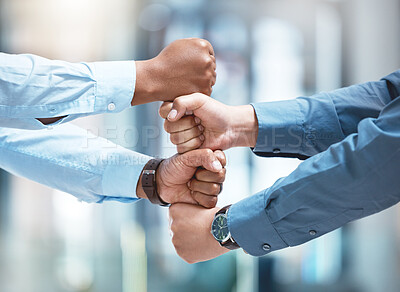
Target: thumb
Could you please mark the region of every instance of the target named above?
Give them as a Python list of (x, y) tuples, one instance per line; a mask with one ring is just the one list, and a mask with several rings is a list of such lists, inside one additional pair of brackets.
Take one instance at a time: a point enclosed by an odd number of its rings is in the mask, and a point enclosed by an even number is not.
[(179, 97), (177, 97), (173, 102), (172, 107), (167, 117), (168, 120), (172, 122), (177, 121), (187, 113), (189, 112), (190, 113), (203, 106), (206, 101), (207, 96), (200, 93), (196, 93)]
[(159, 109), (159, 114), (161, 118), (166, 119), (168, 115), (172, 108), (173, 104), (172, 102), (163, 102)]
[(224, 168), (226, 166), (227, 162), (226, 157), (224, 152), (220, 150), (216, 150), (215, 152), (214, 150), (214, 153)]
[(197, 168), (198, 167), (202, 167), (212, 172), (217, 172), (221, 171), (223, 167), (220, 161), (217, 156), (212, 150), (208, 149), (197, 149), (185, 153), (180, 156), (182, 160), (183, 164), (184, 164), (189, 167)]

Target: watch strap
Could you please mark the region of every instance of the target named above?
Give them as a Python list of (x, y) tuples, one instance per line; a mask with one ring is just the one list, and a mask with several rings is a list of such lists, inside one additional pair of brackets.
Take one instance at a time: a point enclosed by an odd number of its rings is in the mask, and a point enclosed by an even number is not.
[[(234, 250), (240, 248), (240, 247), (234, 239), (231, 234), (229, 238), (225, 241), (220, 243), (221, 246), (231, 250)], [(228, 211), (231, 206), (232, 205), (228, 205), (220, 209), (216, 214), (216, 216), (220, 214), (227, 214)]]
[(150, 159), (143, 169), (142, 176), (142, 187), (147, 197), (151, 203), (163, 206), (169, 206), (170, 204), (162, 200), (159, 194), (158, 195), (156, 180), (156, 172), (159, 166), (164, 159)]

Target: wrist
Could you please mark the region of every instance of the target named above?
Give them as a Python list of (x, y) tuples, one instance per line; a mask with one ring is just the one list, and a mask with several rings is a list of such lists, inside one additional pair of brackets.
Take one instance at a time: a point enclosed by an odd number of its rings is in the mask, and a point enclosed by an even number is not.
[(157, 72), (155, 64), (154, 59), (142, 61), (135, 61), (136, 69), (136, 82), (134, 95), (131, 104), (132, 106), (157, 101), (157, 98), (159, 90), (157, 88), (157, 76), (156, 72)]
[(156, 177), (155, 178), (156, 180), (157, 192), (162, 201), (169, 203), (163, 196), (164, 195), (163, 192), (165, 188), (164, 187), (165, 185), (162, 178), (163, 176), (162, 174), (166, 160), (163, 160), (160, 164), (156, 173)]
[(140, 175), (139, 179), (137, 183), (136, 190), (136, 195), (138, 198), (147, 199), (148, 199), (148, 198), (146, 194), (143, 189), (142, 185), (143, 169)]
[(168, 206), (169, 204), (161, 198), (159, 190), (163, 189), (161, 185), (162, 185), (161, 175), (158, 175), (160, 171), (160, 167), (164, 160), (165, 159), (150, 159), (146, 164), (143, 169), (136, 188), (136, 193), (138, 198), (143, 198), (148, 199), (151, 203), (163, 206)]
[(258, 121), (254, 109), (251, 105), (244, 105), (240, 106), (234, 106), (232, 107), (230, 116), (232, 117), (231, 126), (232, 124), (232, 147), (255, 147), (257, 141), (258, 131)]

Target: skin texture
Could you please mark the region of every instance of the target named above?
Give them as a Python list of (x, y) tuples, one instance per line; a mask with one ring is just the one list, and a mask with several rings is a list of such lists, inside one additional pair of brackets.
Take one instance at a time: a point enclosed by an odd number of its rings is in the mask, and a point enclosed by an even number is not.
[[(199, 205), (208, 208), (215, 207), (221, 188), (220, 184), (224, 181), (226, 172), (224, 167), (226, 164), (226, 159), (223, 151), (216, 151), (214, 152), (209, 149), (198, 149), (181, 155), (177, 154), (168, 159), (164, 160), (160, 165), (157, 171), (156, 180), (158, 192), (163, 201), (173, 204), (178, 202)], [(143, 198), (147, 198), (142, 188), (141, 178), (137, 185), (137, 196)]]
[(203, 39), (191, 38), (178, 40), (173, 42), (160, 52), (160, 54), (154, 58), (149, 60), (136, 62), (136, 86), (134, 96), (132, 100), (132, 105), (136, 105), (156, 101), (172, 101), (177, 97), (186, 94), (190, 94), (195, 92), (199, 92), (210, 95), (212, 91), (212, 87), (216, 81), (216, 63), (213, 48), (209, 42)]
[(171, 142), (177, 146), (178, 153), (184, 153), (191, 150), (199, 148), (208, 148), (212, 150), (225, 150), (234, 147), (254, 147), (257, 141), (258, 129), (258, 122), (252, 105), (236, 106), (228, 106), (203, 94), (196, 93), (179, 97), (172, 102), (164, 102), (160, 108), (159, 113), (161, 117), (165, 119), (164, 128), (170, 135)]
[(215, 240), (210, 231), (212, 222), (215, 214), (219, 211), (219, 208), (206, 209), (200, 206), (179, 203), (172, 205), (169, 209), (170, 226), (172, 233), (172, 242), (178, 255), (184, 260), (189, 263), (194, 263), (209, 260), (230, 251), (222, 246)]

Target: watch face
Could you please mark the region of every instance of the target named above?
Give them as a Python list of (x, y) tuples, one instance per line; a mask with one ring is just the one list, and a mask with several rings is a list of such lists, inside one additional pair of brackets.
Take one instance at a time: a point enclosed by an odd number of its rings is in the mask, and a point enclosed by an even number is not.
[(214, 219), (212, 223), (211, 230), (211, 232), (214, 237), (217, 241), (222, 242), (226, 241), (229, 238), (230, 234), (227, 223), (227, 218), (225, 214), (218, 214)]

